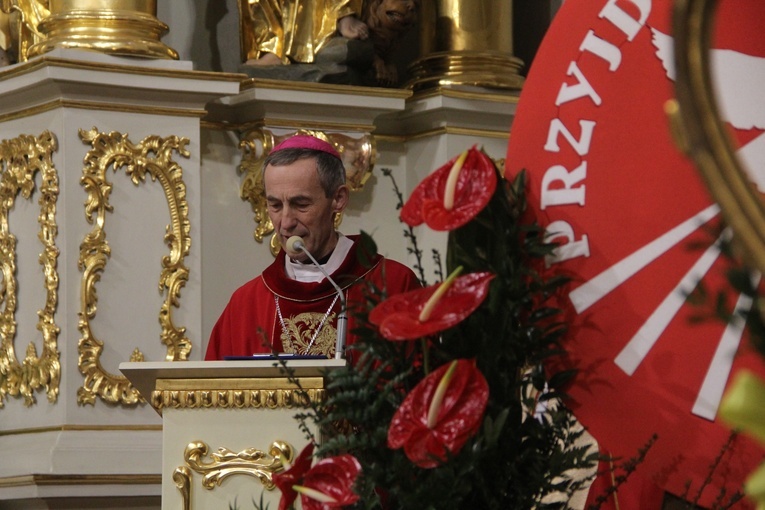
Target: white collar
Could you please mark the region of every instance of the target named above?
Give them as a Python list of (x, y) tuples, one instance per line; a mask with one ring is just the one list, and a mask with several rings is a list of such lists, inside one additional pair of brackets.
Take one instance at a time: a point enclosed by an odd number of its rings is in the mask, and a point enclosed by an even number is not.
[[(324, 274), (312, 263), (303, 264), (299, 262), (292, 261), (289, 257), (285, 257), (285, 270), (289, 278), (300, 282), (311, 283), (318, 283), (325, 279)], [(350, 251), (354, 242), (342, 234), (338, 232), (338, 241), (335, 248), (327, 262), (321, 266), (330, 275), (338, 269)]]

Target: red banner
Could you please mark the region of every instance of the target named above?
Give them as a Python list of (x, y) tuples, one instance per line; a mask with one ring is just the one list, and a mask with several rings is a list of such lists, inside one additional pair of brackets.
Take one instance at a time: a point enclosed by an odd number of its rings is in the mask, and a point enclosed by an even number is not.
[[(536, 56), (525, 85), (512, 128), (506, 163), (508, 177), (526, 168), (529, 178), (529, 200), (537, 219), (560, 246), (546, 264), (553, 273), (571, 275), (572, 281), (558, 303), (567, 312), (570, 328), (565, 344), (571, 362), (580, 372), (571, 391), (573, 411), (599, 442), (614, 454), (632, 458), (655, 432), (659, 437), (638, 471), (673, 493), (693, 498), (703, 488), (702, 505), (714, 501), (723, 487), (729, 496), (763, 459), (763, 449), (744, 437), (736, 438), (705, 486), (714, 460), (722, 452), (731, 432), (717, 419), (717, 406), (733, 373), (746, 366), (764, 373), (762, 359), (751, 351), (742, 325), (718, 320), (690, 321), (701, 312), (685, 298), (700, 279), (708, 289), (730, 289), (725, 274), (726, 264), (718, 249), (719, 208), (711, 199), (691, 161), (679, 152), (670, 134), (664, 104), (674, 96), (674, 59), (670, 0), (566, 0), (556, 16)], [(720, 1), (711, 55), (722, 114), (740, 144), (739, 155), (754, 169), (758, 163), (765, 172), (765, 38), (762, 31), (765, 3), (761, 0)], [(746, 308), (749, 301), (730, 292), (731, 303)]]

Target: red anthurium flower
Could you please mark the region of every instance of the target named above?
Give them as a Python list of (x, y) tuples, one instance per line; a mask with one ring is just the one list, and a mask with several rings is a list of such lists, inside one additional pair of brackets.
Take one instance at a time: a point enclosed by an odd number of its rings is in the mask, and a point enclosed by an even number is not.
[(360, 497), (352, 490), (356, 479), (362, 468), (355, 457), (346, 454), (320, 460), (311, 468), (313, 444), (309, 443), (303, 450), (290, 468), (287, 471), (273, 475), (273, 481), (282, 494), (278, 510), (286, 510), (291, 508), (299, 493), (301, 497), (302, 510), (324, 510), (343, 507), (355, 503)]
[(419, 183), (402, 209), (400, 215), (401, 220), (411, 226), (416, 226), (425, 222), (432, 230), (443, 231), (453, 230), (465, 224), (478, 214), (488, 203), (496, 188), (497, 182), (496, 168), (493, 162), (485, 153), (474, 146), (436, 170)]
[(309, 443), (301, 452), (290, 468), (281, 473), (273, 474), (273, 483), (278, 487), (282, 494), (279, 506), (279, 510), (286, 510), (291, 507), (297, 496), (297, 492), (293, 488), (293, 486), (299, 484), (311, 466), (314, 446), (313, 443)]
[(301, 493), (301, 501), (303, 510), (324, 510), (343, 507), (354, 503), (360, 498), (353, 490), (354, 483), (361, 470), (361, 465), (354, 456), (348, 454), (322, 459), (307, 472), (301, 487), (296, 487), (297, 491)]
[[(444, 330), (455, 325), (471, 314), (483, 301), (488, 294), (489, 282), (496, 276), (489, 272), (479, 272), (457, 277), (453, 273), (444, 283), (395, 295), (379, 304), (370, 312), (369, 320), (379, 327), (382, 336), (390, 340), (412, 340)], [(435, 301), (430, 298), (436, 297)]]
[(392, 419), (388, 434), (388, 447), (395, 449), (403, 447), (407, 457), (418, 466), (426, 469), (436, 467), (446, 460), (447, 453), (456, 454), (470, 437), (474, 435), (479, 429), (488, 400), (489, 390), (487, 381), (471, 360), (460, 359), (440, 367), (422, 380), (407, 396)]

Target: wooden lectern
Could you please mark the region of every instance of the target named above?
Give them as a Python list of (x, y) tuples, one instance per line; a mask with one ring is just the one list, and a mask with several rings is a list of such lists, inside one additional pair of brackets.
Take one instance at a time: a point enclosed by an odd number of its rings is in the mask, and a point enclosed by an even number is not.
[(137, 362), (121, 363), (119, 369), (162, 417), (162, 510), (180, 510), (218, 508), (255, 509), (253, 502), (260, 503), (261, 499), (272, 508), (277, 508), (280, 492), (272, 488), (272, 474), (281, 470), (280, 455), (295, 457), (309, 441), (294, 417), (308, 401), (321, 402), (324, 397), (324, 377), (328, 371), (345, 365), (345, 360), (288, 360), (285, 365), (292, 371), (292, 378), (278, 360), (258, 360), (198, 362)]

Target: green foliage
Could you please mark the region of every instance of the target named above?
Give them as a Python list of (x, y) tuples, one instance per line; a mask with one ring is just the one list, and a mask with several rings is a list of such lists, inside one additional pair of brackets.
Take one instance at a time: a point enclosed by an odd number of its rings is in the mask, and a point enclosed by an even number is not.
[[(535, 270), (553, 247), (544, 243), (541, 228), (522, 222), (525, 206), (524, 173), (511, 182), (502, 179), (488, 206), (468, 224), (450, 233), (446, 257), (447, 273), (460, 264), (466, 273), (487, 270), (495, 273), (487, 300), (468, 319), (436, 338), (413, 342), (391, 342), (380, 337), (375, 327), (367, 322), (368, 312), (385, 297), (385, 289), (368, 288), (366, 307), (349, 312), (356, 314), (358, 341), (348, 349), (353, 362), (329, 374), (327, 404), (300, 416), (302, 420), (312, 419), (321, 429), (323, 436), (316, 453), (322, 457), (344, 453), (354, 454), (364, 468), (355, 488), (362, 498), (353, 508), (364, 509), (438, 510), (461, 509), (566, 509), (568, 497), (586, 482), (570, 475), (572, 470), (595, 466), (598, 457), (580, 444), (584, 433), (559, 400), (559, 388), (573, 377), (571, 373), (548, 374), (541, 364), (548, 358), (563, 352), (558, 342), (565, 329), (558, 310), (544, 303), (566, 281), (560, 278), (545, 280)], [(436, 469), (421, 469), (409, 461), (403, 451), (387, 448), (388, 426), (404, 398), (429, 370), (456, 358), (474, 358), (490, 387), (489, 404), (480, 431), (454, 456)], [(408, 228), (404, 234), (414, 244), (410, 252), (418, 258), (416, 266), (422, 278), (421, 252), (417, 247), (413, 229)], [(363, 236), (365, 245), (372, 242), (371, 237)]]
[[(252, 505), (254, 510), (269, 510), (269, 504), (264, 502), (264, 497), (262, 492), (258, 501), (252, 500)], [(237, 501), (236, 497), (233, 502), (234, 503), (229, 503), (229, 510), (240, 510)]]

